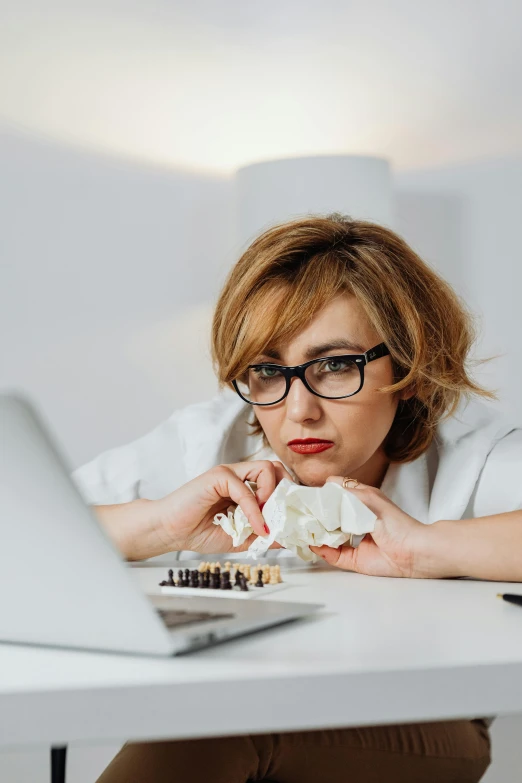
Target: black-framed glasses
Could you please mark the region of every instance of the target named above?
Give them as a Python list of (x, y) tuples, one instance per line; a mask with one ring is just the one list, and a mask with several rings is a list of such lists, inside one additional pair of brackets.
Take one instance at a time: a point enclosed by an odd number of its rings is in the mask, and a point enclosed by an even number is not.
[(311, 393), (324, 399), (343, 399), (355, 395), (362, 389), (364, 382), (364, 368), (366, 364), (390, 353), (384, 342), (361, 354), (352, 354), (321, 357), (297, 366), (283, 366), (272, 363), (262, 363), (249, 366), (242, 377), (232, 382), (237, 393), (248, 404), (262, 406), (271, 405), (281, 402), (289, 393), (292, 377), (298, 377)]

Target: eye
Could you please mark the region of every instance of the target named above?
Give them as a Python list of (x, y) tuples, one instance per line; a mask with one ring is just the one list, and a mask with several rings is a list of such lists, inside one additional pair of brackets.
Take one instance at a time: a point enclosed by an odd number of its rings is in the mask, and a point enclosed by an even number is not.
[(278, 370), (273, 367), (261, 366), (251, 368), (253, 371), (259, 378), (273, 378), (280, 374)]
[(348, 363), (339, 359), (333, 359), (329, 361), (325, 361), (321, 366), (321, 371), (332, 372), (339, 372), (347, 369)]

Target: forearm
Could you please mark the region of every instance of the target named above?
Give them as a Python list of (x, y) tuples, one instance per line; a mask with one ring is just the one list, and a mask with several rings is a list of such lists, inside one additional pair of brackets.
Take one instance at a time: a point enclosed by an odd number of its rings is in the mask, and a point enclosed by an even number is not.
[(141, 560), (156, 556), (172, 550), (172, 542), (166, 534), (160, 515), (157, 511), (157, 502), (141, 499), (129, 503), (92, 507), (98, 519), (108, 535), (125, 558), (130, 561)]
[(426, 576), (453, 577), (473, 577), (488, 580), (522, 582), (522, 511), (515, 511), (481, 518), (458, 520), (443, 520), (435, 523), (426, 529), (425, 546), (419, 564), (421, 570), (426, 572)]

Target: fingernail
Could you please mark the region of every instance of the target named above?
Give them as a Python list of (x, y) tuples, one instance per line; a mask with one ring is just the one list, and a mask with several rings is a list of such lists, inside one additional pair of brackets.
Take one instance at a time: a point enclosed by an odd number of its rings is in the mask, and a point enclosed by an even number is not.
[(268, 533), (269, 535), (270, 531), (265, 521), (264, 525), (264, 529), (267, 535)]

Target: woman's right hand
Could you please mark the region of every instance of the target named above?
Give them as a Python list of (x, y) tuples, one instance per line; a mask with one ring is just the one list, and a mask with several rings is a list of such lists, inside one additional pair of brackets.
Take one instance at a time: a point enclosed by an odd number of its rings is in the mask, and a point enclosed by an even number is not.
[[(164, 529), (171, 541), (170, 550), (191, 550), (201, 552), (225, 552), (246, 550), (256, 536), (264, 536), (270, 533), (260, 510), (283, 478), (293, 480), (281, 463), (264, 460), (221, 465), (213, 468), (184, 485), (160, 501), (159, 510)], [(220, 526), (213, 524), (214, 515), (225, 512), (230, 505), (239, 505), (249, 520), (254, 532), (239, 548), (232, 547), (230, 538)], [(255, 482), (258, 486), (255, 495), (246, 485), (245, 481)]]
[[(216, 466), (159, 500), (140, 500), (116, 506), (97, 506), (95, 510), (106, 531), (125, 557), (130, 560), (138, 560), (148, 558), (171, 551), (190, 550), (203, 553), (245, 551), (257, 535), (263, 536), (269, 533), (260, 509), (283, 478), (292, 479), (281, 462), (264, 460)], [(229, 505), (239, 505), (249, 520), (254, 532), (240, 547), (233, 547), (231, 537), (226, 534), (220, 526), (212, 524), (216, 513), (226, 513)], [(255, 496), (245, 484), (247, 480), (258, 484)]]

